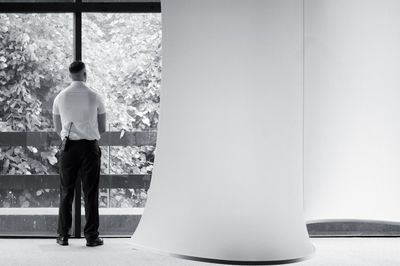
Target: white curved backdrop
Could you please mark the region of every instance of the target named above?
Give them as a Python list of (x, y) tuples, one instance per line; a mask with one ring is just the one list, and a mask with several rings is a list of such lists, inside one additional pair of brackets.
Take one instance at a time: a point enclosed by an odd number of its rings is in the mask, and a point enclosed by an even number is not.
[(400, 47), (400, 0), (305, 0), (305, 167), (305, 202), (306, 218), (310, 220), (331, 219), (358, 219), (400, 221)]
[(131, 240), (137, 246), (174, 254), (228, 261), (273, 261), (297, 259), (310, 255), (313, 249), (308, 237), (303, 217), (302, 150), (302, 70), (303, 34), (302, 0), (163, 0), (162, 5), (163, 33), (163, 71), (160, 118), (155, 164), (148, 202), (141, 221)]

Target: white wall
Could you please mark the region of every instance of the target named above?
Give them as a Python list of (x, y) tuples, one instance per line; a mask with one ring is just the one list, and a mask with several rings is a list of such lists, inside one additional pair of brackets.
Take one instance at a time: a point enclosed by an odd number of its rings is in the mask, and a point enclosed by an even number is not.
[(305, 206), (307, 220), (326, 219), (364, 219), (400, 221), (400, 1), (394, 0), (305, 0), (305, 170)]

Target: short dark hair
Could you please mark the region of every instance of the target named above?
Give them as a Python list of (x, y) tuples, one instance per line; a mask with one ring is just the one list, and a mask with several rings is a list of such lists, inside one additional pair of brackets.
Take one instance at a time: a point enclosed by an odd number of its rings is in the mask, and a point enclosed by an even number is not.
[(70, 73), (74, 74), (77, 73), (78, 73), (84, 69), (85, 69), (85, 64), (81, 61), (75, 61), (70, 64), (69, 69)]

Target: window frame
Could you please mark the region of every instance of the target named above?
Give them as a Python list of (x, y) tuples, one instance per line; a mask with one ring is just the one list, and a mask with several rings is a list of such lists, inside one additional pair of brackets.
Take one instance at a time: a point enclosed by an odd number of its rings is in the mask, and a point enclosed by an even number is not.
[[(82, 60), (82, 13), (161, 13), (161, 5), (160, 1), (152, 0), (148, 1), (144, 0), (124, 2), (82, 2), (82, 0), (75, 0), (71, 2), (62, 2), (52, 1), (40, 2), (40, 0), (37, 2), (0, 2), (0, 13), (73, 13), (73, 48), (74, 60)], [(72, 237), (81, 238), (81, 183), (79, 177), (75, 189), (75, 193), (73, 206)], [(7, 135), (14, 134), (16, 138), (19, 132), (14, 132)], [(150, 177), (143, 177), (147, 180)]]

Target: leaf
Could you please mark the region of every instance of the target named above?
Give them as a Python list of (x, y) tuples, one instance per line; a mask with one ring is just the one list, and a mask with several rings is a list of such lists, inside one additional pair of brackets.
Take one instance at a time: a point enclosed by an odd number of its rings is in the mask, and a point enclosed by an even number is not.
[(142, 120), (143, 123), (149, 126), (150, 126), (150, 121), (148, 117), (144, 117)]
[(51, 165), (55, 165), (58, 161), (56, 157), (54, 156), (50, 156), (47, 158), (49, 162)]
[(125, 98), (121, 95), (119, 96), (118, 97), (118, 103), (125, 103)]
[(10, 175), (14, 175), (16, 171), (15, 167), (14, 169), (13, 167), (9, 172), (8, 174)]

